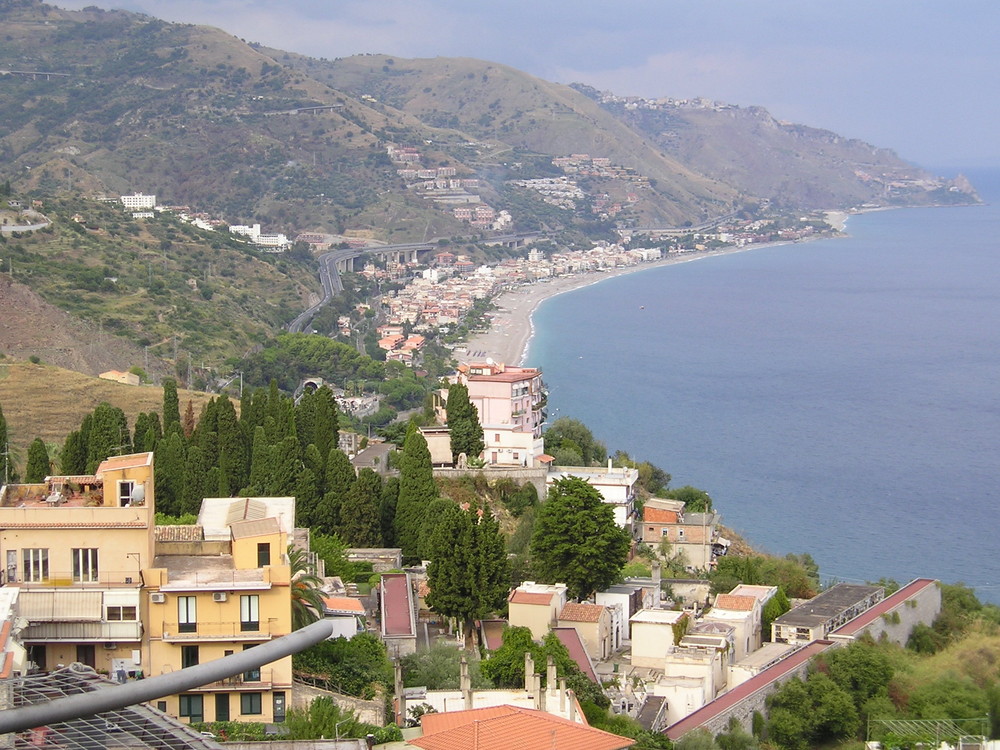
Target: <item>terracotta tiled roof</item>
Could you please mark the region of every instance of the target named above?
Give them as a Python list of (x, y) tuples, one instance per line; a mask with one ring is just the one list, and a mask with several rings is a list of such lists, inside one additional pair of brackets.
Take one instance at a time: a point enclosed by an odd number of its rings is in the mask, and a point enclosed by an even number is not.
[(425, 715), (422, 719), (423, 736), (409, 740), (410, 744), (429, 750), (547, 750), (555, 748), (562, 750), (619, 750), (633, 746), (635, 740), (619, 736), (540, 711), (510, 706), (496, 707)]
[(57, 522), (48, 523), (26, 522), (4, 522), (4, 528), (9, 529), (25, 529), (74, 528), (86, 529), (107, 528), (146, 528), (147, 524), (141, 521), (123, 522), (92, 522), (88, 521), (80, 522), (69, 522), (61, 520)]
[(715, 601), (714, 608), (735, 611), (752, 611), (757, 601), (755, 597), (746, 595), (719, 594)]
[(364, 614), (365, 610), (363, 605), (359, 600), (349, 597), (323, 597), (323, 601), (326, 609), (332, 611), (349, 611)]
[(647, 522), (678, 523), (678, 515), (676, 511), (653, 508), (647, 506), (643, 508), (643, 520)]
[(551, 630), (565, 647), (582, 672), (596, 684), (600, 683), (589, 656), (577, 630), (572, 627), (556, 627)]
[(546, 605), (550, 604), (554, 595), (553, 593), (531, 592), (515, 589), (511, 594), (509, 598), (509, 603), (523, 604)]
[(598, 622), (605, 610), (605, 607), (601, 605), (582, 603), (570, 603), (565, 605), (559, 616), (559, 621), (582, 622)]

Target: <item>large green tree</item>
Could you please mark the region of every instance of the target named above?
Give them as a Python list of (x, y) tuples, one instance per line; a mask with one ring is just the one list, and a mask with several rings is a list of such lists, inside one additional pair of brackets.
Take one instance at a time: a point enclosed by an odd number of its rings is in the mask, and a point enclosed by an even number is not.
[(472, 622), (504, 607), (509, 587), (509, 569), (504, 538), (494, 517), (488, 512), (462, 508), (452, 502), (451, 507), (443, 510), (440, 521), (435, 526), (427, 543), (430, 562), (427, 572), (430, 591), (426, 602), (434, 611), (463, 622), (467, 646), (473, 645), (475, 630)]
[(582, 599), (616, 582), (627, 557), (631, 541), (628, 533), (616, 525), (612, 506), (604, 502), (598, 490), (579, 477), (567, 477), (556, 482), (551, 489), (547, 501), (538, 509), (531, 544), (531, 552), (534, 568), (540, 580), (553, 583), (566, 582), (570, 597)]
[(102, 402), (95, 408), (86, 446), (87, 450), (87, 473), (93, 473), (102, 461), (111, 456), (127, 454), (131, 451), (131, 437), (126, 418), (123, 410), (106, 402)]
[(341, 509), (341, 533), (345, 541), (352, 547), (378, 547), (382, 546), (380, 509), (382, 486), (382, 479), (373, 469), (365, 467), (360, 471), (357, 480), (348, 492)]
[(163, 426), (164, 434), (168, 434), (172, 431), (181, 429), (181, 418), (176, 380), (172, 378), (165, 378), (162, 383), (163, 391)]
[(478, 411), (470, 401), (467, 385), (456, 383), (449, 386), (446, 405), (446, 419), (449, 430), (453, 460), (457, 461), (459, 455), (464, 453), (469, 459), (479, 459), (485, 447), (483, 429), (480, 423)]
[(581, 421), (567, 417), (561, 417), (555, 420), (543, 436), (546, 452), (557, 457), (556, 464), (589, 466), (604, 463), (607, 459), (607, 450), (603, 443), (595, 439), (591, 431)]
[(404, 558), (410, 562), (419, 560), (419, 538), (426, 508), (438, 494), (434, 481), (430, 454), (424, 437), (416, 427), (411, 425), (405, 441), (400, 462), (400, 484), (395, 519), (395, 526), (397, 542), (402, 550)]

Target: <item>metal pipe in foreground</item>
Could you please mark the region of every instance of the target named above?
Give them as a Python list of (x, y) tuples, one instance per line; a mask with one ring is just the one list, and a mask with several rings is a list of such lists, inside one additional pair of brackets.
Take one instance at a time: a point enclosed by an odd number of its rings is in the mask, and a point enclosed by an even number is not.
[(47, 702), (0, 711), (0, 734), (16, 732), (121, 708), (185, 691), (245, 672), (302, 650), (318, 643), (332, 635), (333, 627), (331, 622), (321, 620), (287, 635), (235, 654), (174, 672), (126, 684), (109, 686), (90, 692), (60, 698)]

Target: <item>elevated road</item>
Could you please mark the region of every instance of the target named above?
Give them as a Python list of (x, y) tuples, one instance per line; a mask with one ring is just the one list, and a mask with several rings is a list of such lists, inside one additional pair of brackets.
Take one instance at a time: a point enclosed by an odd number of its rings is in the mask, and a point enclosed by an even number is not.
[[(364, 255), (394, 256), (416, 260), (418, 253), (430, 251), (440, 247), (436, 239), (429, 242), (374, 246), (362, 248), (332, 250), (317, 257), (320, 283), (323, 297), (319, 301), (300, 314), (285, 327), (289, 333), (302, 333), (314, 316), (338, 294), (343, 291), (343, 283), (340, 276), (340, 267), (347, 262)], [(495, 244), (500, 243), (517, 245), (542, 237), (540, 232), (501, 235), (481, 241)]]

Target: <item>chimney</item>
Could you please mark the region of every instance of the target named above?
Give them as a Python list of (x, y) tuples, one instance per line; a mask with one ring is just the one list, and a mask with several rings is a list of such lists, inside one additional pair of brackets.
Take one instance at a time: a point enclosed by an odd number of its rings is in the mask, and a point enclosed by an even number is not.
[(531, 656), (530, 652), (525, 652), (524, 679), (525, 692), (529, 693), (533, 692), (533, 688), (534, 684), (533, 677), (535, 670), (533, 657)]
[(467, 658), (463, 655), (460, 661), (460, 689), (463, 697), (465, 710), (471, 710), (473, 707), (473, 696)]
[(406, 723), (406, 700), (404, 694), (401, 661), (396, 659), (394, 663), (394, 690), (397, 702), (396, 724), (400, 727), (404, 727)]
[(572, 722), (576, 723), (577, 720), (576, 715), (576, 700), (574, 690), (568, 690), (566, 693), (567, 700), (569, 701), (569, 714), (568, 719)]
[(566, 712), (566, 696), (567, 692), (565, 678), (559, 680), (558, 686), (559, 692), (559, 707), (560, 715)]
[(661, 605), (661, 566), (659, 560), (657, 559), (652, 561), (652, 578), (655, 591), (653, 594), (653, 609), (660, 609)]
[(547, 658), (546, 687), (546, 692), (552, 691), (554, 693), (557, 688), (557, 670), (553, 658), (550, 654)]

